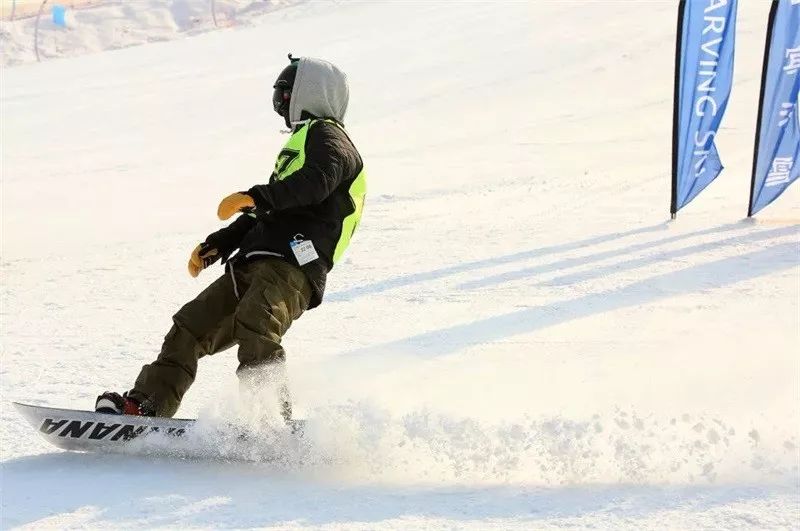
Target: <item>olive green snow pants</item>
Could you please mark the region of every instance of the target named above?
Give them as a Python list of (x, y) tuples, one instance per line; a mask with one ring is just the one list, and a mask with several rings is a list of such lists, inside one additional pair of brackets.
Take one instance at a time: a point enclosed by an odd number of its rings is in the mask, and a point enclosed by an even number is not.
[[(250, 370), (269, 364), (284, 364), (285, 354), (280, 340), (293, 321), (307, 309), (310, 301), (311, 287), (304, 273), (297, 267), (278, 259), (269, 258), (247, 263), (229, 264), (227, 272), (211, 284), (193, 300), (182, 307), (173, 317), (174, 324), (166, 336), (160, 354), (154, 362), (143, 367), (130, 394), (138, 400), (149, 400), (158, 415), (170, 417), (175, 414), (183, 397), (195, 379), (199, 358), (221, 352), (238, 343), (238, 375), (242, 376)], [(290, 407), (287, 390), (283, 407)]]

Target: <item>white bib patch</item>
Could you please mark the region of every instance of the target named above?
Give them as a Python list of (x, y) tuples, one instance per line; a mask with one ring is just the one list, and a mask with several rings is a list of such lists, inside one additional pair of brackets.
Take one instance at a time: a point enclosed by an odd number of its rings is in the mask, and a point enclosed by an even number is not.
[(311, 240), (302, 240), (302, 235), (296, 235), (294, 239), (290, 243), (291, 249), (300, 266), (307, 264), (319, 258), (317, 253)]

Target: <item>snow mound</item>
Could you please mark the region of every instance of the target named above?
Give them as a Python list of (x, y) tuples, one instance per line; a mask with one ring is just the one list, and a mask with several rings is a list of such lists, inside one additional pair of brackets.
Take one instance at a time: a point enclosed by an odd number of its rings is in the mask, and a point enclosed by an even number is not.
[[(46, 6), (39, 22), (38, 43), (40, 60), (80, 55), (187, 37), (221, 28), (252, 24), (257, 18), (269, 12), (296, 4), (302, 0), (170, 0), (138, 0), (134, 2), (119, 0), (104, 0), (67, 11), (65, 27), (56, 25), (51, 15), (50, 7)], [(35, 46), (36, 16), (30, 10), (23, 13), (24, 17), (13, 20), (4, 20), (0, 26), (1, 65), (10, 66), (37, 61)]]

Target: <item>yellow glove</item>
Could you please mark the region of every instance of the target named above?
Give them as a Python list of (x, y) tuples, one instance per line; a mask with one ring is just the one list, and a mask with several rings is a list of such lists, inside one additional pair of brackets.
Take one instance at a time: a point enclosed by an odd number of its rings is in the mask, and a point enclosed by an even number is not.
[(189, 274), (193, 277), (197, 277), (201, 271), (218, 260), (220, 257), (217, 249), (206, 243), (202, 243), (195, 248), (191, 255), (188, 265)]
[(245, 193), (238, 192), (228, 196), (221, 201), (218, 208), (218, 218), (225, 221), (237, 213), (251, 209), (255, 207), (255, 204), (253, 198)]

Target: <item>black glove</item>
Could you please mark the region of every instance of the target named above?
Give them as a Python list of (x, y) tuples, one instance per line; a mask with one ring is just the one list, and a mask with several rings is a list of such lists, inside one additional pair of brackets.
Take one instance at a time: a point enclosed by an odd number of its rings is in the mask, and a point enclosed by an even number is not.
[(205, 242), (219, 251), (219, 255), (224, 264), (233, 252), (238, 249), (243, 238), (256, 223), (256, 219), (250, 215), (245, 214), (240, 216), (232, 223), (227, 227), (221, 229), (211, 234), (206, 238)]

